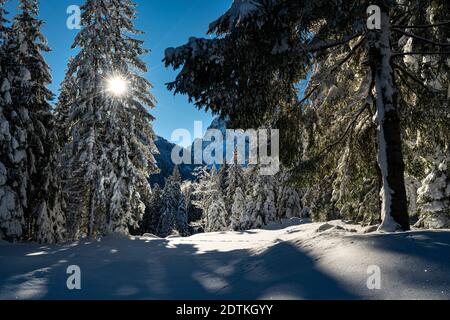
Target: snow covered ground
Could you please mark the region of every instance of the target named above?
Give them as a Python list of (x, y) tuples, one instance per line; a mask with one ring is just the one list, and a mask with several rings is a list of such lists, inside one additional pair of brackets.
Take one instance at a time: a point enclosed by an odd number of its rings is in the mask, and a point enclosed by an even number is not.
[[(336, 221), (325, 224), (306, 223), (298, 220), (284, 225), (273, 225), (265, 230), (257, 230), (240, 233), (222, 233), (200, 234), (187, 238), (155, 239), (150, 237), (134, 238), (109, 237), (97, 242), (82, 242), (56, 246), (43, 246), (35, 244), (14, 244), (0, 243), (0, 299), (274, 299), (450, 299), (450, 231), (417, 231), (393, 234), (363, 234), (360, 227)], [(69, 291), (66, 285), (67, 276), (66, 271), (69, 265), (78, 265), (81, 269), (82, 290)], [(369, 266), (379, 266), (381, 273), (381, 290), (369, 290), (367, 285)]]

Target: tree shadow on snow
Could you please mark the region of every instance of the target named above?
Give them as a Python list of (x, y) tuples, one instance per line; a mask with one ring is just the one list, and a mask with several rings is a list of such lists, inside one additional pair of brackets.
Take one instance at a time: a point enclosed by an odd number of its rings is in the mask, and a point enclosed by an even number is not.
[[(70, 245), (41, 247), (36, 245), (35, 250), (21, 249), (15, 250), (15, 246), (0, 247), (0, 256), (4, 261), (0, 267), (0, 299), (96, 299), (169, 299), (173, 300), (224, 299), (357, 299), (358, 297), (347, 291), (334, 279), (317, 268), (313, 259), (290, 243), (280, 243), (258, 254), (244, 249), (225, 252), (213, 251), (201, 252), (191, 243), (178, 243), (163, 239), (151, 240), (133, 240), (123, 239), (100, 242), (82, 242)], [(81, 268), (82, 290), (68, 290), (66, 284), (68, 276), (66, 270), (69, 265), (77, 265)]]
[(424, 231), (415, 231), (399, 233), (385, 234), (377, 234), (361, 236), (357, 235), (352, 237), (358, 243), (367, 247), (366, 250), (376, 253), (380, 253), (380, 255), (375, 254), (374, 257), (379, 257), (379, 259), (370, 262), (376, 264), (380, 267), (382, 274), (396, 274), (400, 275), (396, 281), (400, 281), (405, 288), (408, 287), (426, 289), (448, 295), (448, 289), (450, 285), (448, 281), (448, 272), (450, 269), (450, 232), (447, 230), (438, 231), (426, 230)]

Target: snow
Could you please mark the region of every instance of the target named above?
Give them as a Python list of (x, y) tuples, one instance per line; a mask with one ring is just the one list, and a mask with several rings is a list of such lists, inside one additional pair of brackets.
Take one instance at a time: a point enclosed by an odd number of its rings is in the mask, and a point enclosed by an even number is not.
[[(365, 234), (362, 227), (332, 220), (326, 224), (312, 223), (296, 218), (281, 224), (272, 224), (264, 230), (253, 230), (246, 232), (227, 232), (200, 234), (186, 238), (159, 239), (148, 235), (144, 237), (109, 237), (97, 242), (82, 241), (64, 245), (12, 244), (0, 242), (0, 299), (227, 299), (450, 299), (450, 230), (434, 231), (415, 231), (391, 234), (379, 233)], [(70, 265), (78, 265), (81, 269), (81, 290), (70, 291), (66, 287), (67, 276), (66, 271)], [(368, 272), (374, 265), (381, 269), (381, 290), (371, 290), (367, 289)]]
[(444, 228), (450, 226), (450, 219), (448, 210), (450, 199), (450, 181), (446, 173), (448, 160), (445, 156), (439, 155), (432, 161), (432, 166), (428, 174), (423, 180), (421, 186), (417, 191), (417, 199), (418, 209), (421, 214), (421, 219), (419, 224), (423, 227), (435, 229)]
[(0, 118), (0, 138), (2, 142), (3, 143), (7, 141), (10, 141), (11, 139), (10, 128), (9, 123), (2, 115), (2, 118)]
[(0, 92), (4, 93), (5, 92), (9, 91), (11, 88), (10, 84), (8, 80), (9, 79), (4, 79), (1, 86), (0, 87)]
[(217, 20), (210, 24), (209, 29), (214, 30), (222, 25), (224, 27), (230, 30), (237, 26), (258, 10), (258, 5), (257, 1), (253, 0), (234, 0), (229, 10), (221, 17)]
[(0, 186), (2, 186), (6, 184), (7, 178), (7, 172), (5, 167), (1, 161), (0, 163)]

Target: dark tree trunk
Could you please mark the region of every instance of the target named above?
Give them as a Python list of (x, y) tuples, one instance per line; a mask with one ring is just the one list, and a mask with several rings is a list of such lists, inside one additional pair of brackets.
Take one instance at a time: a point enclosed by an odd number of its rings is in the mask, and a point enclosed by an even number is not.
[(390, 30), (389, 17), (385, 10), (382, 9), (381, 20), (381, 30), (374, 30), (369, 32), (369, 46), (370, 44), (369, 57), (373, 75), (375, 78), (378, 130), (379, 159), (378, 160), (382, 175), (383, 182), (382, 195), (383, 200), (381, 217), (383, 221), (380, 229), (386, 231), (395, 231), (399, 227), (405, 231), (410, 229), (407, 200), (404, 175), (405, 167), (403, 158), (400, 121), (397, 106), (397, 89), (394, 80), (391, 64), (391, 60), (392, 54), (390, 40)]
[(391, 111), (386, 113), (383, 125), (384, 138), (386, 142), (387, 170), (387, 175), (386, 179), (389, 187), (392, 191), (391, 196), (390, 208), (387, 209), (395, 222), (400, 225), (403, 230), (406, 231), (410, 229), (410, 225), (404, 175), (405, 166), (403, 159), (402, 146), (400, 130), (400, 121), (397, 111)]

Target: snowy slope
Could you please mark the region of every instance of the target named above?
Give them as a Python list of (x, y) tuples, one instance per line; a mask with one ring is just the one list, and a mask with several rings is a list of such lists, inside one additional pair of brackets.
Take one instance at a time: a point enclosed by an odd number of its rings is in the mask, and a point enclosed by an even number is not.
[[(35, 244), (0, 244), (0, 299), (362, 299), (450, 299), (450, 231), (416, 231), (394, 234), (363, 234), (361, 228), (338, 221), (325, 224), (313, 224), (294, 220), (290, 225), (273, 225), (265, 230), (256, 230), (243, 233), (221, 233), (201, 234), (182, 239), (178, 238), (167, 239), (110, 237), (99, 242), (82, 242), (59, 246), (42, 246)], [(66, 287), (66, 270), (69, 265), (79, 265), (82, 272), (82, 291), (69, 291)], [(370, 265), (377, 265), (381, 268), (382, 285), (381, 290), (368, 290), (366, 283), (368, 277), (367, 270)]]

